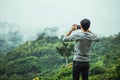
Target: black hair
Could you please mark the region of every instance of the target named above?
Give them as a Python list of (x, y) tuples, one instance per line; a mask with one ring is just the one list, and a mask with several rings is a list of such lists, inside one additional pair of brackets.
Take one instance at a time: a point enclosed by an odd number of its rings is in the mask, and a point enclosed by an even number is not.
[(88, 29), (90, 26), (90, 20), (86, 19), (84, 19), (79, 23), (81, 24), (83, 29), (85, 30), (89, 30)]

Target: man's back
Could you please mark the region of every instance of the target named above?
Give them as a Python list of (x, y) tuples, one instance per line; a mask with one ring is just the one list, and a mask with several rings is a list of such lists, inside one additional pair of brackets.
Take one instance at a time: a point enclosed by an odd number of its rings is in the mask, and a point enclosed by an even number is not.
[(68, 37), (64, 37), (63, 40), (66, 41), (71, 41), (75, 40), (76, 42), (75, 41), (74, 55), (74, 59), (72, 59), (78, 61), (83, 62), (88, 62), (89, 60), (89, 56), (90, 52), (89, 54), (91, 46), (91, 45), (93, 41), (97, 41), (98, 39), (95, 35), (89, 32), (80, 32), (80, 31), (76, 33), (75, 34)]

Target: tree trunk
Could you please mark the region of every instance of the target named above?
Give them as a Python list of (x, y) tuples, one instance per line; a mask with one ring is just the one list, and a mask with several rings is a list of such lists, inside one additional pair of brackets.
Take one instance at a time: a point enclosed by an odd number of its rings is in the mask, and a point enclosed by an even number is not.
[(66, 63), (66, 69), (68, 66), (68, 57), (67, 56), (65, 57)]

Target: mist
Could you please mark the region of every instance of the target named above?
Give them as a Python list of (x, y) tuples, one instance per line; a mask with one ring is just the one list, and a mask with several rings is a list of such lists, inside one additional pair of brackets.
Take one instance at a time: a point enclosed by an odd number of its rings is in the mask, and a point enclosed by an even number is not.
[(12, 24), (5, 22), (0, 22), (0, 51), (3, 52), (9, 52), (10, 51), (21, 44), (24, 43), (23, 36), (20, 32), (19, 26), (16, 24)]
[[(31, 40), (36, 40), (37, 39), (39, 35), (44, 33), (46, 37), (47, 36), (54, 37), (54, 36), (58, 36), (58, 38), (61, 34), (59, 33), (61, 32), (59, 28), (57, 26), (53, 26), (40, 28), (34, 28), (36, 27), (30, 28), (25, 28), (24, 26), (24, 28), (21, 26), (14, 23), (2, 22), (0, 22), (0, 39), (5, 40), (9, 42), (9, 41), (12, 37), (17, 36), (19, 38), (20, 37), (23, 42), (25, 42)], [(16, 34), (14, 36), (11, 34)]]
[(85, 0), (59, 0), (61, 1), (51, 0), (52, 1), (46, 0), (43, 1), (39, 0), (0, 0), (0, 13), (1, 11), (0, 17), (0, 21), (2, 21), (12, 23), (19, 25), (22, 32), (26, 38), (27, 39), (31, 38), (27, 35), (30, 35), (32, 40), (32, 38), (36, 38), (36, 35), (34, 35), (38, 32), (41, 32), (44, 28), (49, 27), (57, 27), (59, 28), (58, 33), (59, 31), (59, 35), (66, 34), (67, 30), (68, 32), (72, 24), (80, 24), (80, 21), (85, 18), (86, 18), (90, 19), (91, 23), (91, 27), (90, 29), (92, 32), (100, 34), (104, 36), (108, 36), (119, 33), (120, 31), (120, 26), (119, 28), (120, 22), (120, 16), (119, 18), (120, 10), (120, 0), (89, 0), (91, 1)]

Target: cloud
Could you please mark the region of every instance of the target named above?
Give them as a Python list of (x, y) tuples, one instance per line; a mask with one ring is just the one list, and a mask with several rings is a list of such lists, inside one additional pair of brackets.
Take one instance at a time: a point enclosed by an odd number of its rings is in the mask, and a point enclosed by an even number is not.
[(79, 24), (80, 20), (84, 18), (86, 18), (90, 19), (92, 23), (91, 25), (91, 29), (95, 32), (105, 35), (109, 35), (117, 33), (120, 31), (120, 28), (118, 27), (120, 24), (120, 20), (119, 16), (120, 12), (120, 6), (119, 4), (120, 0), (89, 0), (91, 1), (85, 0), (0, 0), (0, 13), (1, 11), (0, 17), (0, 21), (5, 21), (13, 23), (15, 23), (21, 26), (21, 28), (25, 31), (31, 32), (35, 29), (42, 29), (46, 27), (53, 26), (57, 26), (61, 29), (62, 28), (64, 28), (61, 33), (68, 30), (72, 24), (76, 23)]

